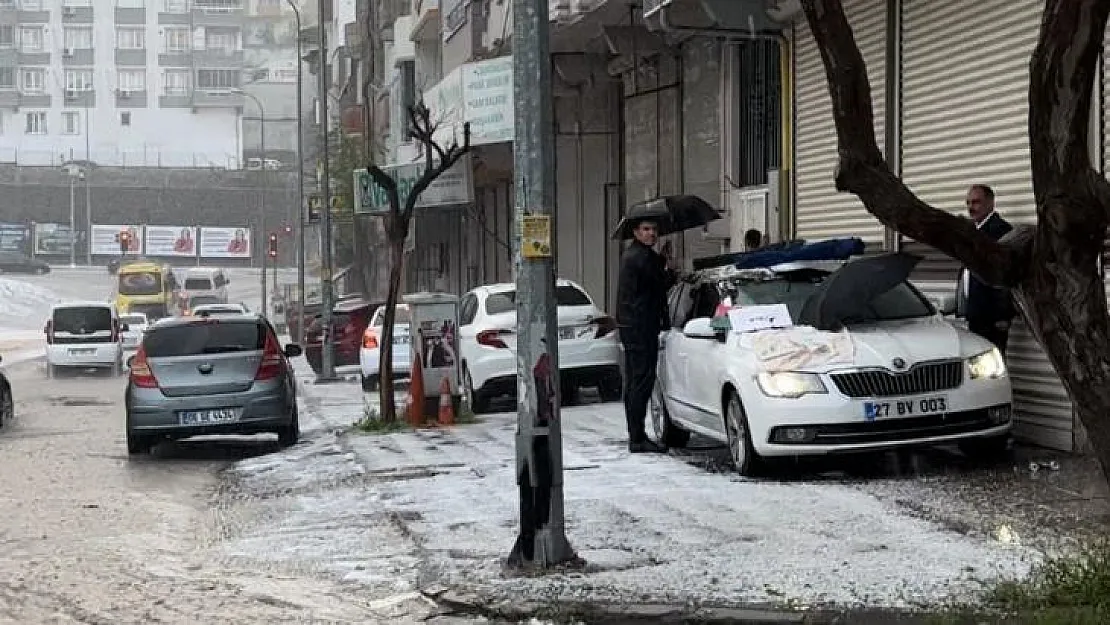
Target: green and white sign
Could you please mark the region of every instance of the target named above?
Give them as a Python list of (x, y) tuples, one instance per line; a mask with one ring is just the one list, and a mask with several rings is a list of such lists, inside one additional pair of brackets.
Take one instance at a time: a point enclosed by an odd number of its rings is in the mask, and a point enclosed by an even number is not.
[[(419, 208), (468, 204), (473, 202), (473, 187), (470, 174), (471, 168), (468, 155), (464, 157), (438, 178), (421, 194), (415, 206)], [(354, 170), (355, 214), (378, 215), (387, 213), (390, 209), (388, 197), (386, 190), (374, 182), (367, 169)], [(422, 162), (383, 167), (383, 171), (397, 181), (399, 198), (403, 208), (408, 196), (425, 168)]]

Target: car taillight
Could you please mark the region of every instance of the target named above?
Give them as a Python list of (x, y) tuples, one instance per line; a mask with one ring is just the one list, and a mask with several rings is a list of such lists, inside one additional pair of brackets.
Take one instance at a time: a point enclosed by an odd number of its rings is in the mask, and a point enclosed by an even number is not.
[(597, 329), (595, 337), (599, 339), (604, 337), (615, 331), (617, 329), (617, 325), (615, 321), (612, 317), (604, 316), (592, 320), (591, 323), (597, 325)]
[(145, 353), (145, 347), (141, 346), (132, 360), (130, 367), (130, 380), (133, 385), (140, 388), (158, 388), (158, 383), (149, 365), (147, 357)]
[(266, 338), (262, 359), (254, 380), (269, 380), (283, 375), (286, 371), (284, 358), (279, 344), (274, 336), (271, 335)]
[(48, 320), (44, 329), (46, 336), (46, 340), (48, 344), (53, 344), (54, 338), (53, 324), (52, 320)]
[(363, 335), (363, 347), (365, 348), (372, 349), (377, 348), (379, 344), (378, 339), (377, 332), (368, 328)]
[(485, 330), (476, 335), (477, 342), (481, 345), (497, 348), (508, 348), (508, 345), (499, 336), (511, 333), (507, 330)]

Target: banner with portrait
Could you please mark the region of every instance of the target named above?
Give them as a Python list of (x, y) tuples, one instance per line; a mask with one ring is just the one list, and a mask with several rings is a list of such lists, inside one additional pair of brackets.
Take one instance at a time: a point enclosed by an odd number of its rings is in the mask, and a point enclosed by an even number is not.
[(191, 226), (187, 227), (179, 226), (149, 226), (145, 226), (145, 244), (146, 256), (195, 257), (197, 253), (197, 228)]
[(251, 229), (246, 227), (200, 227), (200, 257), (205, 258), (250, 258), (252, 250), (251, 245)]

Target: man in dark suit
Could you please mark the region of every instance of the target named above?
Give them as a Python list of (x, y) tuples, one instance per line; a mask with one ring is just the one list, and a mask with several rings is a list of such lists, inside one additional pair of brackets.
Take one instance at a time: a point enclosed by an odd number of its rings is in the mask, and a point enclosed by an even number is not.
[[(965, 267), (961, 272), (957, 296), (959, 315), (966, 318), (969, 330), (989, 340), (1004, 354), (1006, 349), (1010, 327), (1016, 311), (1008, 289), (994, 287), (978, 278)], [(996, 241), (1014, 228), (995, 211), (995, 195), (990, 186), (975, 183), (967, 191), (966, 202), (969, 216), (978, 228)]]

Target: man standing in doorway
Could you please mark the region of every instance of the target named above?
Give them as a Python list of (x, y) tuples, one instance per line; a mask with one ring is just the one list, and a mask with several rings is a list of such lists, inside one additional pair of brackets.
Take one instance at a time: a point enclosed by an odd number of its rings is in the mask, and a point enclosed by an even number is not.
[(745, 232), (744, 239), (745, 251), (750, 252), (755, 251), (761, 248), (763, 244), (763, 235), (758, 229), (750, 229)]
[[(967, 321), (969, 330), (993, 343), (1005, 355), (1009, 332), (1015, 310), (1011, 297), (1007, 289), (995, 287), (983, 281), (964, 268), (961, 273), (957, 297), (958, 311)], [(997, 241), (1014, 228), (995, 211), (995, 193), (988, 185), (974, 184), (967, 191), (966, 204), (969, 215), (976, 227)]]
[(622, 257), (618, 281), (617, 321), (624, 354), (624, 404), (629, 440), (629, 449), (632, 453), (665, 452), (666, 448), (646, 439), (645, 421), (648, 404), (655, 385), (660, 331), (669, 325), (666, 302), (668, 290), (675, 280), (675, 273), (668, 267), (670, 258), (656, 252), (653, 248), (658, 238), (658, 224), (650, 220), (643, 220), (634, 225), (634, 239)]

